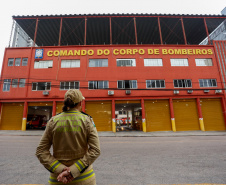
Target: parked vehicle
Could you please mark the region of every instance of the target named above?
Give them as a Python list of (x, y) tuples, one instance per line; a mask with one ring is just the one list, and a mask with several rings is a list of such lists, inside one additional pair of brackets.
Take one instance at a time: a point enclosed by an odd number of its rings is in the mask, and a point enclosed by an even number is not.
[(27, 119), (27, 123), (26, 128), (29, 129), (35, 129), (33, 128), (40, 129), (44, 129), (46, 128), (47, 120), (45, 115), (28, 115)]

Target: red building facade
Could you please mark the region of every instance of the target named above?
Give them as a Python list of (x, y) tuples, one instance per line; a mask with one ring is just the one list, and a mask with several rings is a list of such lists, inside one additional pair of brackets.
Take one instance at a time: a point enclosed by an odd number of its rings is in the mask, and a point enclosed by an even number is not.
[[(80, 88), (85, 98), (82, 109), (93, 117), (98, 131), (105, 131), (138, 130), (146, 132), (157, 131), (176, 131), (199, 130), (205, 131), (216, 130), (225, 130), (225, 105), (224, 68), (225, 58), (221, 61), (225, 48), (220, 49), (215, 46), (220, 42), (216, 41), (214, 45), (180, 45), (146, 44), (94, 45), (49, 46), (10, 48), (6, 48), (2, 68), (0, 94), (1, 115), (0, 130), (22, 130), (38, 128), (44, 128), (44, 124), (51, 116), (61, 112), (63, 98), (67, 89), (74, 88)], [(124, 115), (126, 122), (122, 122)]]

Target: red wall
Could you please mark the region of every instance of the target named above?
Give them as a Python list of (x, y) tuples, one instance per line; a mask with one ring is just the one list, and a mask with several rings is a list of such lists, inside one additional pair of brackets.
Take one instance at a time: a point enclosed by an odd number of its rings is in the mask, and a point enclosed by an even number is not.
[[(213, 46), (183, 46), (171, 45), (163, 46), (159, 45), (135, 46), (123, 45), (125, 46), (100, 46), (52, 47), (43, 47), (40, 49), (44, 49), (44, 56), (42, 60), (53, 60), (53, 68), (43, 69), (34, 69), (35, 53), (36, 48), (7, 48), (5, 54), (3, 63), (2, 78), (0, 93), (1, 100), (12, 99), (22, 99), (27, 98), (32, 100), (36, 100), (40, 98), (45, 99), (54, 99), (63, 98), (66, 91), (59, 89), (60, 81), (80, 81), (80, 88), (86, 98), (120, 98), (124, 97), (128, 98), (135, 97), (139, 98), (144, 97), (179, 97), (182, 95), (187, 97), (202, 96), (223, 96), (221, 95), (216, 95), (214, 89), (207, 94), (202, 91), (204, 90), (198, 91), (194, 90), (192, 94), (188, 94), (187, 91), (180, 91), (180, 95), (174, 95), (173, 90), (166, 91), (146, 90), (131, 90), (131, 95), (126, 95), (124, 90), (114, 90), (114, 96), (108, 96), (108, 90), (88, 90), (88, 81), (103, 80), (109, 80), (109, 88), (117, 88), (117, 80), (137, 80), (138, 85), (138, 89), (146, 89), (146, 80), (157, 79), (164, 79), (166, 83), (166, 89), (174, 89), (173, 82), (174, 79), (192, 79), (192, 89), (200, 89), (198, 80), (204, 78), (215, 79), (219, 82), (221, 82), (220, 76), (215, 55)], [(62, 50), (94, 50), (94, 55), (76, 56), (47, 56), (47, 51)], [(29, 86), (24, 88), (14, 88), (10, 87), (10, 92), (2, 92), (3, 83), (3, 79), (13, 79), (15, 78), (27, 78), (26, 83), (29, 83)], [(178, 55), (162, 54), (162, 49), (200, 49), (211, 50), (214, 54), (182, 54)], [(40, 82), (42, 81), (51, 81), (51, 91), (49, 92), (49, 96), (44, 96), (41, 91), (31, 91), (31, 82)], [(145, 54), (140, 54), (116, 55), (112, 54), (114, 49), (145, 49)], [(116, 62), (118, 58), (136, 58), (136, 67), (117, 67)], [(163, 67), (144, 67), (144, 58), (163, 58)], [(61, 68), (61, 59), (80, 59), (80, 68)], [(108, 67), (88, 67), (89, 59), (94, 59), (96, 58), (108, 58)], [(27, 57), (28, 59), (28, 66), (8, 66), (8, 58), (18, 58)], [(190, 66), (176, 67), (170, 65), (170, 58), (187, 58)], [(196, 66), (195, 63), (195, 58), (212, 58), (213, 66), (204, 67)], [(110, 50), (110, 54), (106, 56), (104, 55), (97, 55), (97, 49)], [(150, 55), (147, 53), (148, 49), (159, 49), (159, 54), (155, 54)], [(217, 89), (221, 89), (222, 85), (219, 83)], [(57, 87), (52, 86), (57, 84)]]

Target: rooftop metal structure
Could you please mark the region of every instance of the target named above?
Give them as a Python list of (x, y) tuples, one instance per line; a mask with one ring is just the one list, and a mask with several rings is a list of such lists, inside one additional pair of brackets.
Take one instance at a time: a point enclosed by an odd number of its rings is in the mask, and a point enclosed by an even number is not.
[(209, 36), (216, 28), (226, 20), (226, 15), (205, 15), (171, 14), (77, 14), (73, 15), (69, 15), (45, 15), (13, 16), (14, 24), (17, 24), (33, 41), (33, 46), (56, 46), (79, 45), (123, 45), (121, 44), (140, 45), (150, 44), (197, 45), (207, 38), (208, 40), (207, 44), (212, 44), (211, 40)]

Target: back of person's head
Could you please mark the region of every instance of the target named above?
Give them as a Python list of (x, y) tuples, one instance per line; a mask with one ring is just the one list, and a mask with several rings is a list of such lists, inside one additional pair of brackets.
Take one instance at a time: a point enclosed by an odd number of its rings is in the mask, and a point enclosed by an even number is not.
[(84, 99), (85, 99), (82, 94), (80, 90), (76, 89), (72, 89), (68, 90), (65, 94), (64, 99), (64, 105), (62, 109), (64, 112), (70, 109), (71, 108), (72, 108), (76, 107), (79, 103), (80, 102)]

